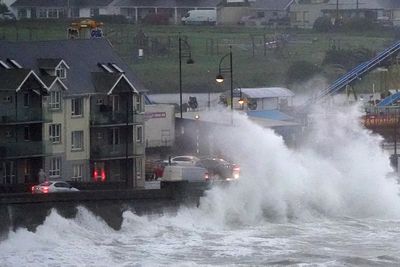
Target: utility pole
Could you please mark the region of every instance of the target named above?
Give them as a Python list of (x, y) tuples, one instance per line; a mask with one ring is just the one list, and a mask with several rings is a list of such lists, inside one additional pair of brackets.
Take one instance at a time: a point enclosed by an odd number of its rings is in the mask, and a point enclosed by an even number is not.
[(338, 23), (339, 17), (339, 0), (336, 0), (336, 23), (334, 24)]

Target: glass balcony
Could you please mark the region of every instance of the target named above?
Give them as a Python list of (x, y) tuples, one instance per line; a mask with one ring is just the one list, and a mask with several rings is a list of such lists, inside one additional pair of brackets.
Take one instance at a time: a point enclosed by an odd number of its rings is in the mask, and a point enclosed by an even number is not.
[(14, 143), (0, 143), (0, 159), (13, 158), (26, 158), (30, 157), (43, 156), (45, 155), (47, 150), (46, 145), (46, 143), (42, 141), (20, 141), (22, 142)]
[(39, 122), (43, 122), (44, 119), (42, 114), (42, 110), (40, 109), (35, 109), (29, 108), (31, 109), (26, 109), (20, 108), (22, 109), (18, 110), (17, 114), (5, 114), (0, 115), (0, 124), (16, 124), (20, 123)]
[(91, 159), (105, 159), (122, 158), (126, 157), (126, 148), (128, 148), (128, 157), (131, 157), (133, 154), (133, 150), (132, 143), (128, 143), (127, 145), (125, 144), (118, 144), (112, 145), (106, 144), (108, 145), (102, 144), (92, 144), (91, 151)]

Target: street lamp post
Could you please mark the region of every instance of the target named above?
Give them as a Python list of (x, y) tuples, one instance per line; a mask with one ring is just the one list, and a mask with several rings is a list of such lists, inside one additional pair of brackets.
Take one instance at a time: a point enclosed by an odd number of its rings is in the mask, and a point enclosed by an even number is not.
[[(229, 46), (230, 52), (225, 55), (220, 59), (219, 66), (219, 71), (217, 76), (216, 77), (216, 82), (220, 83), (224, 82), (224, 78), (222, 74), (225, 73), (230, 73), (230, 85), (231, 103), (231, 110), (233, 110), (233, 73), (232, 54), (232, 46)], [(230, 60), (229, 67), (230, 68), (221, 68), (222, 63), (225, 58), (228, 57), (229, 55), (229, 62)]]
[[(178, 39), (179, 43), (179, 84), (180, 104), (180, 118), (183, 118), (182, 96), (182, 58), (188, 58), (186, 62), (188, 64), (192, 64), (195, 62), (194, 61), (191, 57), (191, 51), (190, 46), (187, 41), (186, 39), (182, 39), (181, 36), (180, 32), (179, 35)], [(185, 46), (183, 48), (182, 45), (182, 41)]]

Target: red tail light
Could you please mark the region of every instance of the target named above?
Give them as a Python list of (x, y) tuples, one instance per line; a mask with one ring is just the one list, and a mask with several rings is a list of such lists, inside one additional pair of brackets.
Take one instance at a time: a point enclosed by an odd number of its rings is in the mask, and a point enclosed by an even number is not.
[(32, 186), (31, 188), (31, 192), (34, 193), (35, 187), (36, 186)]
[(49, 192), (49, 188), (47, 187), (42, 187), (41, 191), (44, 193), (48, 193)]
[(94, 170), (93, 177), (95, 181), (97, 181), (98, 175), (98, 174), (97, 170)]
[(103, 183), (106, 179), (105, 171), (103, 169), (101, 172), (101, 180)]

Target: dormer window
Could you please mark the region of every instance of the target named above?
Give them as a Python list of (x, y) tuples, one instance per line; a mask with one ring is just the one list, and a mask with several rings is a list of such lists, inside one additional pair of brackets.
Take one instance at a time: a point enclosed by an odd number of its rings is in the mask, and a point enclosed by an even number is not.
[(56, 69), (56, 76), (60, 78), (61, 79), (65, 79), (67, 75), (66, 74), (66, 70), (65, 68), (60, 66), (60, 67)]

